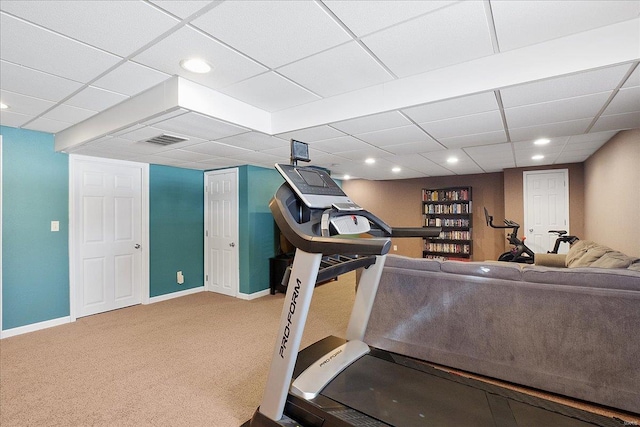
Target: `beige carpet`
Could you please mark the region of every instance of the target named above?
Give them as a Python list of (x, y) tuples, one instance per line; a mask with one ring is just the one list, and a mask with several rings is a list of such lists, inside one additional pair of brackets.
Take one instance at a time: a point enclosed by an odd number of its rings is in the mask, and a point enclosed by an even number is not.
[[(3, 427), (20, 426), (237, 426), (249, 419), (261, 400), (284, 298), (283, 294), (246, 301), (207, 292), (144, 306), (137, 306), (79, 319), (74, 323), (0, 340), (0, 423)], [(344, 337), (354, 295), (355, 274), (350, 273), (335, 281), (316, 288), (303, 340), (304, 347), (330, 334)]]

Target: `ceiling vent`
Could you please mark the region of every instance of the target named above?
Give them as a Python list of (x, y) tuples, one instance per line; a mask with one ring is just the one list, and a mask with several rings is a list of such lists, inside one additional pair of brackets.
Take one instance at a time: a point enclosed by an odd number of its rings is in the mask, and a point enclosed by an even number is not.
[(145, 141), (144, 142), (165, 146), (181, 142), (187, 141), (187, 139), (175, 136), (165, 134), (161, 134), (163, 135), (156, 136)]

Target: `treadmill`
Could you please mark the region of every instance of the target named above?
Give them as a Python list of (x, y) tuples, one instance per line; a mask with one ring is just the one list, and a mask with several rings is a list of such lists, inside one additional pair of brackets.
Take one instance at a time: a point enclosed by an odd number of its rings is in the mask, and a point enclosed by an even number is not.
[[(283, 280), (288, 286), (263, 399), (253, 416), (242, 427), (284, 426), (328, 427), (333, 426), (491, 426), (504, 427), (549, 425), (571, 427), (623, 425), (621, 420), (605, 417), (435, 368), (424, 361), (370, 347), (362, 341), (392, 237), (434, 237), (440, 235), (441, 227), (393, 228), (352, 201), (324, 170), (296, 165), (296, 160), (308, 158), (300, 142), (292, 141), (292, 164), (277, 164), (276, 168), (286, 180), (270, 202), (270, 208), (282, 233), (296, 248), (294, 262)], [(315, 284), (358, 268), (363, 268), (345, 338), (330, 336), (298, 352)]]

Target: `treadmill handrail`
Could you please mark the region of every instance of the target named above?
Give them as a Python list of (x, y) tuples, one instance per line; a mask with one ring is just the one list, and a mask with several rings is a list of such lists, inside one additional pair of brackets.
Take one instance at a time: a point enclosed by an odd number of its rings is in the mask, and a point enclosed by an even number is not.
[[(285, 183), (278, 189), (276, 194), (270, 202), (269, 207), (280, 230), (293, 246), (309, 253), (375, 255), (383, 255), (389, 252), (391, 245), (391, 241), (387, 238), (383, 239), (377, 238), (363, 239), (359, 239), (335, 237), (324, 237), (311, 235), (305, 232), (299, 223), (294, 220), (291, 215), (284, 214), (290, 211), (285, 203), (296, 197), (292, 189)], [(358, 212), (358, 216), (364, 213)]]

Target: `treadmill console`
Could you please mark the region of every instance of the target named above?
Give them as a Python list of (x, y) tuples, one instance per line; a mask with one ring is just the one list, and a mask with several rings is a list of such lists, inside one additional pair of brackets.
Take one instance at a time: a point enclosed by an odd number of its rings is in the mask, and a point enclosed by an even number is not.
[(340, 210), (360, 210), (361, 208), (351, 200), (325, 171), (315, 168), (284, 164), (275, 164), (276, 168), (299, 197), (310, 208), (329, 208), (335, 205), (340, 206)]

